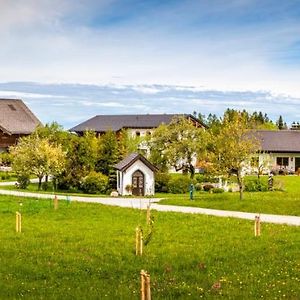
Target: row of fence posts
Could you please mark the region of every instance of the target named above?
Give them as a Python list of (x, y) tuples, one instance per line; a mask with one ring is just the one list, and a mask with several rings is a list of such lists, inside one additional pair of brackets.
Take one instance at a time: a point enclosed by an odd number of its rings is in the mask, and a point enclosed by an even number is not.
[[(141, 270), (140, 274), (141, 278), (141, 300), (151, 300), (151, 295), (150, 276), (146, 271), (142, 270)], [(136, 255), (138, 256), (142, 256), (143, 252), (143, 232), (142, 228), (140, 226), (136, 227)], [(261, 224), (260, 215), (256, 215), (255, 217), (254, 228), (254, 235), (256, 236), (260, 236), (261, 232)], [(19, 233), (21, 232), (22, 222), (22, 217), (20, 212), (16, 212), (16, 232)], [(147, 207), (147, 211), (146, 218), (147, 224), (150, 225), (151, 221), (151, 216), (150, 203)], [(54, 209), (57, 210), (58, 208), (58, 199), (56, 195), (55, 196), (53, 202)], [(69, 196), (67, 200), (69, 201)]]

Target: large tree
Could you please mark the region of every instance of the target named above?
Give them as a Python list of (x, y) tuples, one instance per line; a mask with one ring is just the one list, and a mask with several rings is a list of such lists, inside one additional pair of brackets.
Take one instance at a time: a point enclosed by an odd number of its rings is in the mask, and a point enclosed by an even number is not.
[(55, 177), (62, 173), (64, 169), (65, 165), (65, 154), (62, 150), (61, 145), (52, 145), (47, 138), (42, 139), (36, 134), (29, 135), (31, 136), (21, 138), (18, 144), (10, 149), (13, 158), (12, 165), (13, 170), (20, 176), (24, 175), (28, 175), (28, 176), (32, 174), (38, 177), (39, 181), (39, 185), (38, 187), (40, 190), (43, 177), (51, 175)]
[(235, 114), (224, 118), (218, 135), (211, 135), (211, 141), (209, 149), (209, 154), (208, 156), (216, 173), (220, 175), (226, 175), (236, 174), (239, 187), (240, 199), (242, 199), (244, 186), (243, 177), (243, 168), (249, 161), (252, 155), (256, 153), (259, 149), (259, 143), (253, 132), (248, 127), (244, 114)]
[(150, 138), (149, 136), (148, 144), (150, 148), (150, 160), (161, 169), (165, 169), (172, 167), (177, 171), (181, 170), (185, 172), (189, 172), (193, 178), (195, 171), (195, 163), (197, 159), (197, 155), (201, 149), (204, 149), (206, 140), (204, 137), (205, 133), (204, 129), (195, 127), (190, 121), (183, 117), (177, 117), (172, 120), (169, 125), (163, 124), (156, 129), (154, 131)]

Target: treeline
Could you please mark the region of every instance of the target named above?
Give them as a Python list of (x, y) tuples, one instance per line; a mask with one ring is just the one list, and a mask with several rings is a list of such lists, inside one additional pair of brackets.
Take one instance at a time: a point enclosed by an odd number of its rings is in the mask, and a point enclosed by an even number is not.
[[(91, 193), (98, 192), (105, 193), (116, 187), (116, 174), (114, 165), (131, 152), (138, 150), (139, 138), (131, 137), (125, 129), (117, 134), (113, 131), (109, 131), (98, 137), (95, 132), (88, 131), (82, 136), (78, 136), (65, 130), (55, 122), (46, 126), (37, 128), (35, 132), (29, 136), (21, 138), (18, 145), (10, 148), (10, 153), (13, 169), (17, 174), (20, 185), (24, 189), (29, 183), (30, 174), (39, 178), (39, 188), (48, 189), (48, 178), (51, 176), (54, 189), (58, 188), (64, 190), (80, 190)], [(46, 182), (42, 183), (42, 178), (46, 178)]]
[(206, 116), (204, 114), (198, 113), (194, 110), (193, 115), (210, 128), (218, 128), (222, 123), (225, 118), (232, 121), (236, 114), (241, 114), (246, 121), (249, 128), (251, 129), (264, 130), (262, 129), (269, 130), (278, 130), (288, 129), (286, 122), (285, 123), (281, 114), (278, 119), (274, 122), (269, 118), (267, 114), (260, 111), (259, 112), (255, 111), (252, 113), (250, 113), (245, 110), (237, 110), (228, 108), (224, 113), (222, 117), (217, 117), (217, 115), (211, 113)]

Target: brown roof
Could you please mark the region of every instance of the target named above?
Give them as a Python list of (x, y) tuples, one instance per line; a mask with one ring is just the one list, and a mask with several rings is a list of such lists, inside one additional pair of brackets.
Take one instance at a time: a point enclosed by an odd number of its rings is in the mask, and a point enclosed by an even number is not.
[(81, 133), (87, 130), (93, 130), (97, 132), (105, 132), (109, 130), (115, 131), (119, 131), (123, 128), (155, 128), (162, 124), (169, 124), (174, 117), (183, 116), (192, 118), (196, 122), (198, 122), (200, 126), (207, 127), (192, 115), (184, 114), (145, 114), (143, 115), (98, 115), (70, 129), (70, 131), (75, 132), (79, 132)]
[(41, 123), (22, 101), (18, 99), (0, 99), (0, 129), (4, 132), (8, 134), (28, 134), (32, 133), (37, 126), (42, 124)]
[(262, 151), (271, 152), (300, 152), (300, 131), (292, 130), (269, 131), (265, 130), (259, 130), (261, 131), (257, 131), (257, 138), (260, 140), (261, 144), (261, 149)]
[(136, 153), (131, 153), (131, 154), (124, 158), (124, 159), (114, 166), (117, 170), (124, 171), (129, 168), (132, 164), (138, 160), (140, 160), (146, 165), (154, 172), (158, 170), (155, 166), (148, 161), (145, 157), (140, 154)]

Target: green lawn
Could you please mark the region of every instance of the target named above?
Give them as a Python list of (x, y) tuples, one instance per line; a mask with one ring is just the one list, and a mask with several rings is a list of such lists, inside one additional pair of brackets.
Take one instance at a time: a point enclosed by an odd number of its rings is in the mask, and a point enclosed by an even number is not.
[(239, 193), (232, 193), (212, 194), (205, 192), (195, 192), (194, 202), (189, 200), (189, 194), (156, 194), (157, 197), (166, 198), (160, 202), (162, 204), (188, 206), (200, 207), (207, 208), (250, 212), (300, 216), (300, 177), (296, 176), (276, 176), (275, 181), (280, 182), (284, 188), (284, 191), (264, 192), (244, 192), (244, 200), (239, 200)]
[[(298, 299), (300, 292), (299, 278), (300, 264), (299, 252), (300, 242), (300, 227), (266, 224), (262, 224), (262, 237), (253, 237), (253, 222), (244, 220), (197, 215), (189, 215), (174, 213), (162, 213), (154, 212), (154, 233), (152, 239), (145, 249), (144, 257), (136, 257), (134, 253), (135, 229), (137, 225), (142, 225), (146, 232), (145, 218), (147, 213), (137, 210), (111, 207), (95, 204), (60, 202), (58, 211), (53, 210), (52, 203), (47, 200), (23, 199), (15, 197), (0, 196), (0, 299), (139, 299), (139, 273), (141, 269), (147, 270), (151, 276), (153, 299), (284, 299)], [(22, 210), (23, 233), (15, 234), (15, 210)]]
[[(14, 185), (0, 186), (0, 189), (11, 190), (12, 190), (24, 192), (46, 193), (47, 194), (51, 193), (54, 194), (51, 182), (49, 182), (49, 186), (47, 190), (47, 191), (40, 189), (42, 190), (38, 190), (38, 183), (30, 183), (26, 189), (20, 189), (18, 188)], [(71, 190), (73, 191), (58, 189), (55, 193), (57, 195), (62, 195), (79, 196), (97, 197), (101, 196), (102, 197), (108, 197), (111, 195), (101, 194), (87, 194), (80, 191)]]

